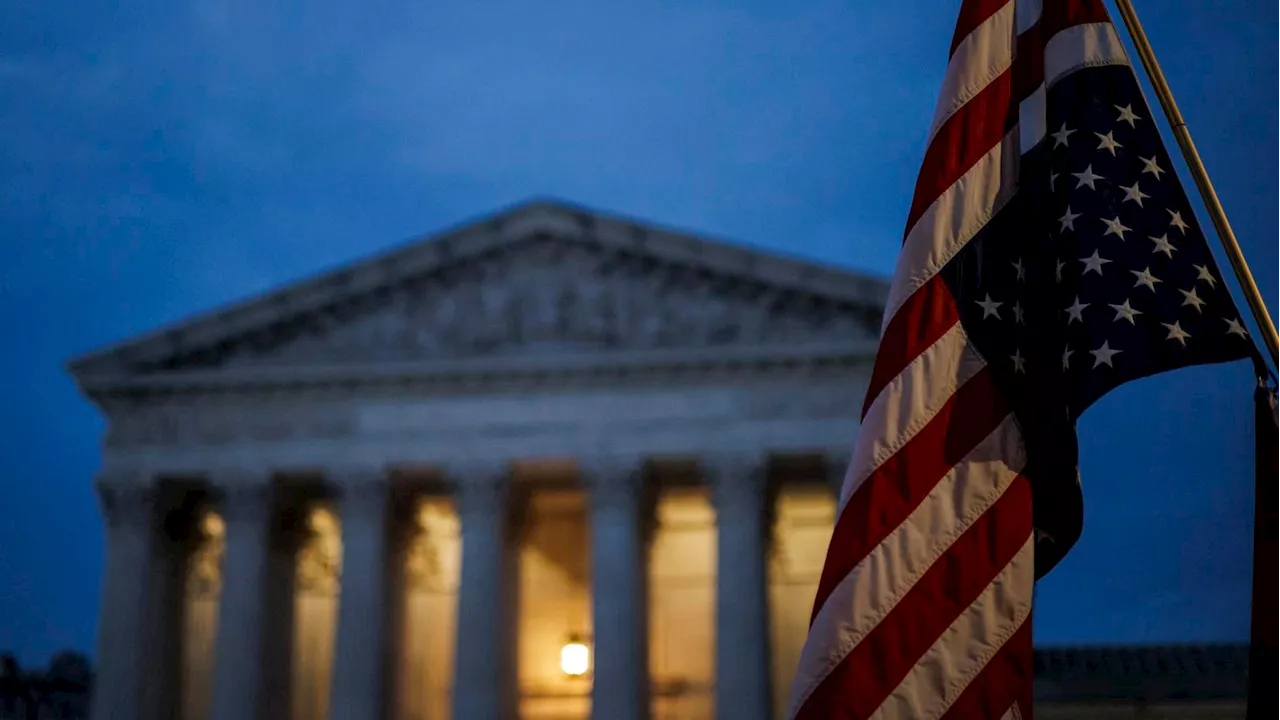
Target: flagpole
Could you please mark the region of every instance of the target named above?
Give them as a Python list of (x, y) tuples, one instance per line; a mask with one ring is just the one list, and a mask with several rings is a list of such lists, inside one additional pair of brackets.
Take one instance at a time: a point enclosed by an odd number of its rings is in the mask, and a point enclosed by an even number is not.
[(1185, 160), (1191, 172), (1239, 283), (1245, 294), (1274, 366), (1277, 362), (1279, 338), (1259, 289), (1254, 279), (1192, 139), (1130, 0), (1115, 0), (1119, 10), (1166, 115)]

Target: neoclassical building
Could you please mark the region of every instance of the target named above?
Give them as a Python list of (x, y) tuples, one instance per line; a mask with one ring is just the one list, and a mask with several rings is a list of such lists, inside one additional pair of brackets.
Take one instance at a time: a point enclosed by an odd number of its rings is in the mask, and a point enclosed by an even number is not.
[(97, 487), (107, 531), (94, 705), (97, 720), (395, 719), (764, 718), (781, 716), (833, 522), (835, 488), (854, 440), (888, 284), (879, 278), (724, 244), (555, 203), (534, 202), (74, 360), (70, 371), (108, 421)]
[[(836, 489), (856, 433), (887, 286), (878, 278), (779, 257), (553, 203), (529, 203), (356, 264), (94, 353), (70, 364), (79, 386), (108, 419), (97, 489), (105, 521), (106, 551), (92, 707), (94, 720), (626, 720), (781, 719), (834, 519)], [(1247, 648), (1227, 647), (1041, 649), (1036, 656), (1037, 715), (1049, 718), (1242, 718)]]

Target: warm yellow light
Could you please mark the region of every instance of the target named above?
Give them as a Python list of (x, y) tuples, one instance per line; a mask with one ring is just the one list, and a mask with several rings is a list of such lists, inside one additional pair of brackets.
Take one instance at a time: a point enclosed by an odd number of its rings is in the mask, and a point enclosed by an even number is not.
[(589, 650), (587, 646), (575, 638), (570, 638), (569, 642), (562, 647), (560, 655), (561, 670), (568, 676), (580, 676), (585, 675), (589, 667)]

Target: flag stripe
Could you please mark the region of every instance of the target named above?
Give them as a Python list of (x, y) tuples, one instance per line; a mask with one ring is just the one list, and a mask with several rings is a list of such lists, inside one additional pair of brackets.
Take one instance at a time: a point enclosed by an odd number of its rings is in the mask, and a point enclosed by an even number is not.
[(947, 190), (951, 188), (996, 146), (1017, 121), (1010, 102), (1012, 95), (1012, 74), (1007, 70), (1001, 73), (942, 123), (926, 151), (919, 174), (907, 222), (907, 240), (915, 235), (918, 222), (925, 213)]
[(1019, 138), (1016, 130), (996, 142), (980, 160), (955, 182), (918, 218), (901, 251), (886, 303), (886, 320), (897, 313), (907, 299), (934, 276), (969, 241), (1012, 195), (1016, 188), (1015, 178), (1019, 154), (1018, 148)]
[(872, 404), (877, 401), (886, 386), (923, 352), (935, 343), (959, 321), (959, 314), (948, 286), (940, 275), (935, 275), (923, 284), (913, 295), (908, 303), (895, 313), (882, 334), (867, 391), (864, 397), (863, 416), (864, 420)]
[(1030, 491), (1028, 483), (1015, 481), (993, 506), (968, 528), (909, 590), (888, 615), (849, 652), (793, 715), (798, 719), (825, 718), (837, 713), (852, 720), (863, 720), (872, 714), (944, 631), (979, 597), (993, 579), (1007, 566), (1031, 534)]
[[(896, 377), (870, 408), (862, 424), (881, 429), (876, 433), (869, 434), (867, 441), (857, 443), (846, 474), (842, 497), (856, 491), (877, 467), (914, 437), (939, 411), (958, 388), (975, 375), (985, 364), (968, 341), (964, 328), (958, 322)], [(940, 377), (941, 382), (931, 380)]]
[(1128, 65), (1127, 56), (1114, 27), (1109, 23), (1094, 23), (1072, 27), (1057, 34), (1047, 44), (1045, 52), (1045, 65), (1046, 85), (1050, 86), (1069, 73), (1087, 67), (1096, 67), (1104, 65)]
[(1021, 35), (1037, 23), (1040, 17), (1042, 9), (1042, 4), (1041, 0), (1016, 0), (1015, 21), (1016, 19), (1016, 33)]
[(957, 17), (957, 22), (954, 31), (950, 51), (950, 57), (954, 58), (960, 45), (978, 28), (984, 24), (986, 20), (999, 11), (1007, 4), (1011, 4), (1012, 0), (965, 0), (962, 5)]
[(989, 718), (1002, 717), (1007, 710), (1016, 703), (1022, 708), (1022, 717), (1029, 720), (1033, 699), (1032, 695), (1033, 679), (1030, 673), (1033, 663), (1032, 623), (1026, 620), (1001, 648), (947, 709), (941, 720), (970, 720), (974, 718)]
[[(872, 720), (891, 720), (895, 718), (925, 718), (938, 715), (950, 705), (1000, 648), (1027, 620), (1031, 610), (1031, 597), (1027, 590), (1034, 583), (1034, 544), (1029, 526), (1021, 548), (974, 602), (964, 609), (962, 613), (916, 662), (906, 677), (872, 716)], [(1031, 516), (1030, 496), (1027, 492), (1027, 505), (1018, 512)], [(1026, 484), (1024, 477), (1015, 482)]]
[(984, 438), (989, 435), (1009, 412), (1008, 407), (995, 390), (991, 373), (984, 367), (957, 390), (919, 432), (884, 462), (854, 491), (838, 516), (817, 591), (815, 608), (820, 608), (837, 584), (895, 529), (906, 519), (942, 478)]
[[(842, 580), (822, 607), (811, 627), (833, 641), (823, 645), (806, 644), (798, 667), (794, 695), (806, 696), (884, 616), (946, 549), (954, 539), (966, 531), (972, 522), (1001, 496), (1017, 476), (1022, 463), (1008, 464), (1006, 457), (1019, 457), (1020, 438), (1015, 421), (1009, 416), (936, 486), (929, 496), (893, 534)], [(958, 512), (957, 508), (970, 508), (967, 513)]]
[(1008, 0), (989, 16), (956, 47), (947, 69), (929, 133), (931, 139), (943, 123), (1005, 71), (1013, 61), (1013, 0)]

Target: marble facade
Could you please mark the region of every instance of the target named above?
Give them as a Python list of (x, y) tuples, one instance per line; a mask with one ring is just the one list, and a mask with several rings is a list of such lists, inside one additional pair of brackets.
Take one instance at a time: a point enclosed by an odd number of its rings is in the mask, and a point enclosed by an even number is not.
[[(877, 278), (745, 249), (554, 203), (534, 202), (73, 361), (70, 371), (108, 421), (97, 488), (107, 522), (94, 717), (99, 719), (392, 718), (766, 718), (779, 716), (806, 625), (835, 508), (835, 491), (857, 428), (888, 284)], [(572, 638), (590, 647), (590, 671), (576, 678), (560, 671), (558, 652)]]

